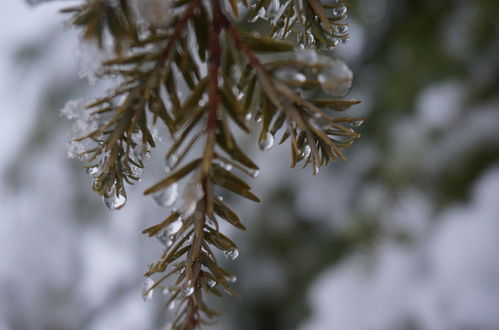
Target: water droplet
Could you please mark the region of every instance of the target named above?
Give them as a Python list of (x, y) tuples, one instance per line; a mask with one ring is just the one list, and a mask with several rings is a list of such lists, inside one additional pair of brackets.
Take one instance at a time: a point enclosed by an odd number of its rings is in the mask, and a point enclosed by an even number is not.
[(168, 187), (153, 194), (152, 196), (157, 203), (159, 205), (165, 207), (169, 207), (173, 205), (177, 199), (178, 195), (178, 187), (177, 183), (174, 183), (169, 186)]
[[(185, 287), (183, 291), (186, 297), (187, 297), (191, 296), (194, 292), (195, 291), (194, 286), (193, 286), (189, 284), (187, 287)], [(189, 282), (190, 284), (190, 281)]]
[(233, 275), (230, 275), (226, 277), (227, 281), (230, 283), (235, 283), (237, 280), (237, 276)]
[(254, 117), (255, 122), (257, 123), (261, 123), (263, 119), (263, 116), (261, 112), (257, 112)]
[(152, 279), (148, 277), (148, 278), (145, 279), (142, 286), (142, 294), (144, 301), (149, 300), (151, 300), (153, 296), (153, 291), (155, 290), (151, 290), (155, 283)]
[(354, 127), (358, 127), (361, 126), (364, 122), (364, 120), (356, 120), (352, 122), (351, 121), (351, 125)]
[(308, 158), (311, 152), (311, 149), (309, 145), (305, 145), (303, 149), (301, 154), (301, 158), (304, 159)]
[(225, 200), (224, 199), (223, 196), (217, 196), (217, 199), (221, 201)]
[(260, 172), (259, 170), (251, 169), (247, 171), (249, 172), (249, 173), (253, 178), (257, 178), (259, 176)]
[(259, 142), (259, 148), (264, 151), (270, 150), (274, 144), (274, 137), (271, 133), (267, 132), (265, 135), (264, 139)]
[(169, 310), (173, 310), (175, 307), (175, 300), (172, 300), (172, 302), (171, 300), (167, 306), (168, 311)]
[(238, 249), (234, 247), (233, 247), (229, 249), (225, 251), (224, 250), (224, 255), (230, 260), (234, 260), (238, 257), (239, 253)]
[(166, 247), (170, 247), (173, 243), (173, 238), (171, 234), (170, 235), (168, 230), (164, 230), (155, 235), (155, 236), (160, 242), (162, 244), (166, 246)]
[(105, 205), (111, 210), (114, 211), (123, 208), (126, 203), (127, 199), (126, 194), (122, 188), (122, 191), (117, 194), (113, 191), (108, 195), (110, 196), (103, 196), (103, 200)]
[(217, 282), (216, 281), (212, 279), (208, 279), (206, 283), (207, 283), (207, 286), (211, 288), (215, 286), (216, 286)]
[(245, 121), (248, 121), (252, 119), (252, 113), (250, 112), (248, 112), (245, 117)]
[(165, 288), (162, 290), (162, 294), (165, 296), (169, 294), (170, 293), (170, 289), (169, 288)]
[(277, 70), (275, 74), (275, 77), (280, 80), (286, 82), (302, 83), (307, 80), (306, 76), (302, 73), (296, 70), (289, 68), (285, 68), (283, 69)]
[(296, 59), (299, 61), (307, 63), (311, 65), (313, 65), (317, 63), (319, 59), (319, 56), (316, 50), (311, 48), (305, 48), (303, 49), (299, 49), (296, 53)]
[(352, 72), (344, 62), (339, 60), (330, 60), (324, 69), (319, 73), (318, 78), (320, 84), (323, 90), (327, 93), (333, 96), (343, 96), (348, 93), (351, 87), (352, 83), (353, 76)]
[(347, 12), (347, 7), (343, 5), (339, 6), (341, 7), (336, 8), (334, 14), (337, 16), (344, 16)]
[(340, 34), (346, 34), (348, 31), (348, 26), (346, 25), (338, 25), (336, 28), (337, 33)]
[(99, 170), (97, 166), (94, 166), (86, 168), (86, 173), (92, 177), (94, 177), (94, 178), (98, 176), (99, 172)]
[(174, 153), (173, 154), (166, 158), (165, 159), (165, 166), (166, 164), (165, 170), (168, 172), (172, 170), (177, 164), (178, 160), (178, 156)]
[(313, 169), (313, 175), (317, 175), (319, 172), (319, 168), (318, 166), (314, 164)]

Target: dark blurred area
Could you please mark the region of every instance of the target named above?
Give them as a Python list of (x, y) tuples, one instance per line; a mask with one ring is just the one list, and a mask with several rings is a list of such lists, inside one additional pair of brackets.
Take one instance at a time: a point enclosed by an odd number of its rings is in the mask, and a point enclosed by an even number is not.
[[(362, 100), (349, 114), (366, 118), (359, 142), (347, 152), (348, 162), (336, 162), (313, 177), (309, 170), (290, 169), (288, 144), (264, 153), (257, 152), (252, 139), (247, 142), (263, 172), (252, 184), (263, 202), (257, 206), (235, 199), (227, 200), (241, 215), (249, 231), (231, 234), (240, 247), (240, 257), (226, 266), (239, 277), (235, 287), (243, 299), (226, 298), (212, 302), (225, 315), (213, 329), (268, 330), (499, 330), (499, 171), (499, 2), (495, 0), (470, 1), (458, 0), (377, 0), (352, 2), (349, 14), (351, 41), (331, 53), (345, 60), (354, 73), (354, 88), (347, 97)], [(3, 45), (0, 58), (2, 117), (0, 128), (2, 145), (0, 203), (2, 210), (0, 229), (0, 330), (63, 329), (159, 329), (168, 317), (161, 295), (144, 304), (140, 295), (141, 274), (160, 252), (161, 244), (141, 236), (139, 231), (161, 218), (165, 211), (141, 195), (141, 191), (162, 174), (160, 155), (150, 160), (150, 174), (130, 193), (128, 207), (115, 214), (110, 214), (93, 192), (79, 161), (66, 159), (65, 143), (71, 124), (58, 115), (67, 100), (92, 96), (106, 86), (88, 87), (86, 81), (78, 78), (77, 62), (86, 67), (98, 57), (82, 54), (77, 33), (64, 31), (57, 9), (62, 6), (50, 3), (33, 8), (14, 0), (0, 4), (0, 39)]]

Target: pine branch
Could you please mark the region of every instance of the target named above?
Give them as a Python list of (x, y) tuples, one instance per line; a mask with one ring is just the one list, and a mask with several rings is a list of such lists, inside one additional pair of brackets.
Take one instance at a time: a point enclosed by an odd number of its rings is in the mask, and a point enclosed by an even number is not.
[[(234, 125), (249, 133), (248, 121), (252, 116), (261, 127), (258, 143), (262, 150), (270, 150), (277, 134), (282, 132), (279, 144), (290, 140), (292, 168), (302, 161), (303, 166), (312, 165), (314, 175), (323, 166), (336, 159), (346, 159), (341, 149), (348, 148), (359, 135), (352, 129), (362, 123), (360, 118), (336, 117), (331, 112), (346, 110), (359, 101), (333, 98), (344, 96), (351, 87), (352, 73), (344, 63), (319, 53), (316, 49), (332, 49), (342, 40), (349, 39), (344, 21), (346, 8), (342, 1), (322, 2), (318, 0), (296, 1), (257, 0), (251, 5), (245, 1), (229, 0), (230, 13), (226, 13), (220, 0), (171, 1), (170, 22), (159, 26), (140, 27), (129, 14), (127, 1), (121, 0), (118, 7), (105, 0), (88, 0), (84, 5), (70, 9), (74, 24), (83, 27), (85, 38), (96, 40), (101, 47), (105, 47), (103, 36), (107, 28), (111, 33), (117, 58), (103, 63), (105, 75), (120, 77), (120, 82), (113, 92), (87, 106), (91, 119), (99, 123), (77, 140), (89, 145), (80, 155), (89, 162), (87, 170), (94, 178), (93, 189), (100, 194), (111, 209), (120, 209), (126, 202), (125, 182), (131, 184), (139, 179), (144, 160), (155, 146), (152, 126), (160, 120), (174, 139), (165, 157), (169, 174), (145, 191), (145, 195), (152, 195), (159, 204), (172, 207), (178, 195), (178, 185), (187, 180), (180, 209), (174, 210), (161, 222), (143, 231), (149, 236), (158, 238), (167, 248), (145, 274), (144, 297), (150, 297), (153, 291), (161, 288), (168, 294), (167, 307), (176, 311), (171, 329), (197, 329), (219, 315), (206, 305), (204, 298), (208, 293), (221, 297), (222, 291), (237, 297), (230, 285), (236, 277), (220, 266), (213, 248), (219, 249), (228, 259), (235, 259), (239, 254), (236, 244), (220, 231), (219, 221), (226, 221), (238, 229), (247, 230), (240, 218), (218, 195), (222, 191), (228, 191), (256, 202), (260, 202), (240, 174), (256, 178), (259, 168), (238, 145), (232, 131)], [(270, 21), (270, 35), (265, 38), (237, 28), (229, 14), (238, 18), (240, 5), (250, 7), (248, 22), (259, 18)], [(275, 61), (263, 61), (259, 53), (282, 54), (288, 56)], [(110, 17), (117, 13), (122, 12), (126, 22), (117, 29)], [(196, 147), (202, 147), (202, 155), (192, 155)], [(291, 42), (298, 36), (300, 50)], [(184, 97), (180, 93), (180, 88), (189, 91)], [(90, 12), (104, 16), (91, 17)]]

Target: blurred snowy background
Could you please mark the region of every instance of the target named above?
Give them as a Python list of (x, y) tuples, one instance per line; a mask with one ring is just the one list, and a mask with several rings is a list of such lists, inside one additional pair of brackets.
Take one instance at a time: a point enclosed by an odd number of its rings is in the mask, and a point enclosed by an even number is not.
[[(263, 202), (259, 207), (235, 199), (229, 202), (240, 211), (249, 231), (236, 236), (242, 256), (226, 266), (240, 277), (235, 286), (244, 299), (225, 298), (214, 302), (225, 315), (213, 329), (279, 330), (499, 330), (499, 34), (499, 1), (433, 0), (374, 0), (354, 1), (350, 19), (352, 40), (335, 53), (349, 63), (356, 77), (350, 96), (364, 101), (351, 114), (367, 117), (359, 145), (348, 151), (349, 163), (336, 163), (313, 177), (307, 170), (289, 170), (288, 146), (277, 147), (267, 153), (257, 152), (253, 144), (248, 145), (262, 169), (260, 177), (252, 183)], [(81, 169), (81, 162), (66, 158), (66, 142), (72, 124), (58, 114), (65, 102), (97, 93), (78, 72), (92, 60), (79, 44), (78, 32), (66, 30), (63, 17), (56, 12), (64, 3), (50, 3), (31, 8), (22, 0), (2, 0), (0, 10), (0, 330), (117, 329), (159, 329), (168, 317), (159, 296), (144, 304), (140, 292), (143, 273), (149, 263), (155, 260), (162, 246), (139, 232), (162, 218), (165, 212), (140, 192), (164, 173), (153, 158), (144, 181), (130, 190), (126, 208), (112, 214), (90, 190), (91, 179)]]

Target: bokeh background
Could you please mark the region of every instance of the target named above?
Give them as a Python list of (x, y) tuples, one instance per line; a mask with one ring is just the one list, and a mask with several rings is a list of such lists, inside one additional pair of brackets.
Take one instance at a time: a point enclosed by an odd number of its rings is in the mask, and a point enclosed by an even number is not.
[[(227, 298), (212, 301), (225, 314), (213, 329), (274, 330), (499, 330), (499, 57), (499, 2), (495, 0), (375, 0), (354, 2), (349, 14), (351, 41), (333, 53), (347, 61), (356, 76), (350, 97), (363, 100), (350, 114), (367, 117), (359, 144), (347, 152), (349, 162), (338, 162), (313, 177), (309, 170), (289, 169), (288, 146), (274, 147), (270, 152), (260, 153), (249, 136), (245, 142), (262, 169), (260, 177), (251, 184), (264, 202), (257, 206), (235, 198), (229, 202), (239, 210), (249, 230), (244, 233), (233, 233), (240, 248), (240, 257), (226, 266), (240, 277), (235, 286), (244, 299)], [(159, 329), (169, 317), (159, 293), (148, 303), (141, 298), (142, 273), (161, 251), (161, 244), (140, 234), (142, 229), (160, 220), (166, 213), (140, 192), (163, 174), (160, 155), (152, 158), (143, 181), (130, 190), (127, 206), (116, 214), (107, 210), (98, 196), (90, 191), (91, 179), (82, 171), (80, 162), (66, 158), (66, 144), (71, 125), (59, 112), (67, 101), (96, 95), (106, 85), (90, 87), (85, 77), (98, 57), (90, 46), (80, 46), (78, 33), (67, 29), (58, 11), (65, 3), (56, 2), (30, 7), (22, 0), (2, 0), (0, 8), (0, 330), (100, 330)], [(158, 154), (169, 144), (165, 141)]]

